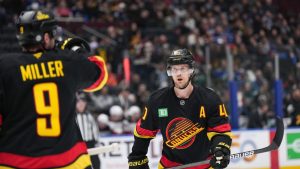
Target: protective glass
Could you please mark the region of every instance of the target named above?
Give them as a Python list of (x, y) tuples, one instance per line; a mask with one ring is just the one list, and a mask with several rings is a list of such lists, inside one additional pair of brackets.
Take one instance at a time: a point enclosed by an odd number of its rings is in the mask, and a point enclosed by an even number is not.
[(176, 76), (180, 74), (189, 74), (193, 73), (194, 70), (191, 68), (187, 66), (177, 67), (175, 67), (171, 66), (167, 71), (167, 75), (170, 76)]

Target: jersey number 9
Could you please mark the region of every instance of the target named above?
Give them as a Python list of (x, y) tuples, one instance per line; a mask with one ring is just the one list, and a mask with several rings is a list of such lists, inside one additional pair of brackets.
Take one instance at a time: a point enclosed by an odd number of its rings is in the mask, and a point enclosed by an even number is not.
[(59, 103), (58, 92), (57, 85), (54, 83), (42, 83), (34, 85), (33, 89), (33, 93), (36, 111), (38, 115), (36, 122), (37, 130), (37, 134), (42, 137), (55, 137), (60, 135), (61, 130), (59, 114), (60, 114)]

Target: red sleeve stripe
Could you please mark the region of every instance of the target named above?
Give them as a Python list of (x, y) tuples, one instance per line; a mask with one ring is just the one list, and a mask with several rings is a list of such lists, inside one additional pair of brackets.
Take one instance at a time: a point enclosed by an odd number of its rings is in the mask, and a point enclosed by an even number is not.
[(97, 56), (92, 56), (88, 58), (91, 62), (93, 62), (100, 68), (101, 72), (100, 76), (96, 82), (89, 87), (84, 90), (86, 92), (92, 92), (102, 89), (103, 87), (106, 83), (108, 79), (108, 74), (105, 62), (101, 57)]
[(142, 138), (154, 138), (159, 130), (148, 130), (141, 127), (141, 118), (137, 123), (134, 134), (135, 134), (135, 136)]
[(231, 127), (230, 124), (226, 123), (226, 124), (219, 125), (215, 127), (210, 128), (210, 127), (206, 130), (209, 132), (224, 132), (231, 131)]
[(83, 142), (79, 142), (73, 147), (69, 150), (65, 152), (58, 154), (39, 156), (41, 157), (33, 157), (15, 154), (3, 152), (0, 152), (0, 165), (9, 166), (16, 168), (30, 168), (34, 169), (41, 168), (55, 168), (67, 166), (73, 163), (81, 156), (87, 154), (87, 148), (85, 143)]

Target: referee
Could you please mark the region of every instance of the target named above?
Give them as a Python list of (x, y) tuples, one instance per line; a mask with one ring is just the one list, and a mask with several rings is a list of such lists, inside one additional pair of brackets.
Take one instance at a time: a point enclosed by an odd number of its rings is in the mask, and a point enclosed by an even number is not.
[[(88, 148), (94, 148), (97, 143), (99, 132), (98, 126), (94, 118), (90, 112), (86, 110), (87, 104), (87, 98), (85, 94), (83, 93), (82, 93), (77, 96), (76, 110), (77, 114), (77, 122), (81, 132), (83, 139), (86, 143)], [(100, 169), (100, 160), (98, 155), (93, 155), (95, 156), (91, 156), (91, 158), (92, 164), (94, 169)]]

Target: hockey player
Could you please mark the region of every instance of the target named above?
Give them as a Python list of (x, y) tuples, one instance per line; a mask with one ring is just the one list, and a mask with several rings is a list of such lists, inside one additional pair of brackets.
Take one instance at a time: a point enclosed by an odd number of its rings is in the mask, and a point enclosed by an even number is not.
[(161, 132), (163, 139), (163, 145), (162, 156), (159, 163), (158, 169), (173, 167), (204, 160), (211, 159), (209, 164), (188, 168), (191, 169), (202, 169), (211, 167), (216, 168), (226, 168), (229, 163), (229, 159), (231, 142), (231, 127), (228, 120), (228, 114), (224, 105), (217, 94), (212, 90), (207, 88), (195, 86), (191, 82), (194, 75), (194, 59), (191, 53), (186, 49), (179, 49), (173, 51), (167, 62), (167, 74), (172, 77), (173, 86), (164, 88), (152, 93), (144, 109), (144, 113), (141, 119), (137, 122), (134, 134), (135, 139), (132, 151), (128, 157), (130, 169), (148, 169), (148, 160), (146, 156), (150, 140), (156, 136), (157, 132)]
[(85, 57), (83, 53), (79, 54), (72, 50), (76, 50), (82, 45), (78, 45), (76, 49), (66, 41), (63, 45), (64, 49), (55, 46), (55, 38), (56, 22), (52, 14), (39, 10), (37, 11), (25, 11), (20, 14), (17, 23), (17, 38), (24, 52), (22, 53), (3, 54), (0, 58), (0, 113), (3, 118), (2, 128), (0, 132), (0, 168), (22, 168), (26, 169), (55, 168), (63, 168), (78, 169), (91, 168), (91, 164), (90, 157), (87, 153), (87, 148), (81, 137), (80, 132), (75, 120), (76, 115), (75, 110), (76, 97), (75, 93), (78, 89), (90, 92), (100, 89), (104, 86), (107, 80), (107, 73), (105, 63), (100, 57), (94, 56)]

